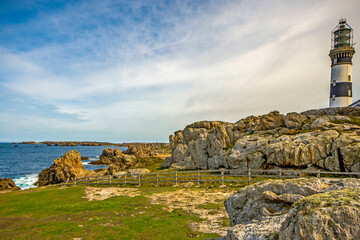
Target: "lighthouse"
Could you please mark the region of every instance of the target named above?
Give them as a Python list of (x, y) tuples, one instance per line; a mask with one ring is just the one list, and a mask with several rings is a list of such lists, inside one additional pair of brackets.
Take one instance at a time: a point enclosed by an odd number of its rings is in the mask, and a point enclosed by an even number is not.
[(352, 58), (355, 52), (353, 40), (353, 30), (346, 21), (346, 19), (340, 19), (338, 24), (332, 32), (331, 43), (331, 49), (329, 54), (331, 61), (331, 73), (330, 92), (330, 96), (329, 107), (344, 107), (349, 106), (352, 102)]

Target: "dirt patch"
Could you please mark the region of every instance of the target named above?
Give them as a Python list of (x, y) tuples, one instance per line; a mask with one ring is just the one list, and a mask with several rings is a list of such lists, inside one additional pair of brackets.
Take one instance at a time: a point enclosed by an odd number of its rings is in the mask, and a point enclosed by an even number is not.
[(100, 201), (116, 196), (125, 196), (132, 197), (139, 196), (140, 194), (138, 190), (139, 189), (129, 188), (124, 188), (110, 187), (106, 188), (90, 187), (86, 187), (85, 190), (85, 195), (83, 198), (89, 199), (87, 200), (92, 201)]
[[(167, 211), (171, 212), (174, 209), (182, 209), (190, 213), (198, 215), (204, 221), (191, 223), (191, 228), (195, 231), (206, 233), (216, 233), (220, 235), (226, 235), (227, 227), (223, 227), (223, 219), (228, 217), (225, 208), (221, 203), (234, 194), (234, 190), (224, 189), (209, 190), (189, 189), (181, 189), (174, 192), (169, 192), (154, 194), (149, 196), (152, 204), (161, 204), (167, 206)], [(216, 206), (220, 203), (219, 207)]]
[[(191, 214), (194, 214), (200, 217), (203, 221), (191, 223), (190, 226), (193, 231), (205, 233), (216, 233), (220, 235), (226, 235), (227, 227), (224, 227), (224, 219), (227, 219), (227, 214), (225, 208), (222, 203), (232, 195), (235, 190), (223, 188), (211, 189), (203, 189), (191, 188), (185, 184), (184, 185), (186, 188), (175, 191), (152, 194), (145, 196), (150, 199), (150, 204), (157, 204), (166, 205), (163, 209), (165, 211), (171, 212), (175, 209), (181, 209)], [(101, 201), (114, 196), (124, 196), (133, 197), (141, 195), (141, 192), (135, 188), (124, 188), (112, 187), (106, 188), (90, 187), (86, 187), (84, 199), (85, 197), (90, 201)]]

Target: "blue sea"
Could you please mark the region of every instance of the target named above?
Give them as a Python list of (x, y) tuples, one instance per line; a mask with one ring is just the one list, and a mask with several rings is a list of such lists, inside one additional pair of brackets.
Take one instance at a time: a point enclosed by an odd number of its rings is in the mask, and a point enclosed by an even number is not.
[[(118, 148), (122, 151), (126, 151), (126, 147), (106, 146), (48, 146), (45, 144), (22, 144), (0, 143), (0, 178), (7, 178), (11, 177), (21, 189), (27, 189), (36, 186), (32, 185), (37, 181), (38, 174), (44, 169), (49, 167), (53, 164), (55, 159), (62, 156), (62, 155), (71, 150), (76, 150), (80, 152), (82, 157), (87, 157), (90, 159), (83, 162), (85, 169), (92, 170), (107, 167), (105, 166), (88, 165), (90, 161), (98, 160), (104, 148)], [(18, 148), (13, 146), (18, 145)]]

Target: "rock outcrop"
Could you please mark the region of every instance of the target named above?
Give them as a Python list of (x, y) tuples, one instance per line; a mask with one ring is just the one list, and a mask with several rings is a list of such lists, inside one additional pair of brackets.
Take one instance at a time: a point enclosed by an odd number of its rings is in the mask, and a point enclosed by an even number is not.
[(122, 174), (124, 170), (134, 167), (135, 167), (139, 164), (138, 163), (135, 156), (131, 155), (123, 154), (119, 149), (105, 148), (107, 149), (103, 149), (103, 151), (99, 159), (99, 160), (91, 162), (88, 164), (101, 165), (109, 165), (109, 167), (102, 169), (96, 170), (97, 175), (117, 175)]
[(334, 179), (302, 178), (304, 179), (282, 180), (271, 180), (255, 184), (241, 189), (235, 194), (225, 201), (225, 206), (229, 216), (231, 226), (228, 230), (227, 236), (222, 238), (231, 240), (244, 239), (314, 239), (356, 239), (360, 233), (360, 179)]
[(20, 190), (20, 189), (11, 178), (0, 178), (0, 191), (13, 191)]
[(105, 149), (103, 149), (103, 151), (99, 159), (100, 160), (90, 162), (89, 164), (98, 165), (108, 165), (113, 164), (120, 165), (124, 165), (124, 170), (127, 166), (131, 166), (136, 157), (131, 155), (123, 154), (120, 149), (107, 148)]
[(346, 108), (337, 108), (312, 110), (301, 113), (290, 113), (283, 115), (276, 111), (260, 116), (251, 116), (234, 123), (215, 121), (206, 121), (196, 122), (187, 126), (182, 131), (178, 131), (169, 137), (172, 156), (166, 159), (162, 167), (169, 167), (179, 169), (212, 169), (223, 168), (243, 170), (248, 168), (257, 169), (271, 169), (275, 167), (287, 167), (300, 169), (312, 167), (326, 171), (341, 171), (345, 172), (360, 171), (360, 117), (360, 107), (348, 107)]
[(81, 154), (77, 151), (70, 151), (66, 153), (61, 157), (54, 160), (54, 164), (49, 167), (49, 168), (42, 170), (38, 176), (38, 181), (34, 184), (38, 186), (43, 186), (51, 184), (56, 184), (64, 182), (68, 180), (73, 180), (76, 178), (81, 178), (87, 176), (94, 175), (95, 173), (93, 171), (85, 170), (81, 160)]
[(130, 143), (126, 145), (128, 148), (124, 153), (129, 155), (133, 155), (137, 157), (141, 157), (152, 156), (159, 154), (170, 154), (170, 150), (169, 145), (168, 143)]

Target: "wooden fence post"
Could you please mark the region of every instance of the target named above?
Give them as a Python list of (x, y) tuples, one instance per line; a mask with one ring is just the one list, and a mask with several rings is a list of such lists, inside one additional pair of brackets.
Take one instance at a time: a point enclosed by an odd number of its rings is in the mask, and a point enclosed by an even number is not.
[(109, 185), (111, 185), (111, 175), (109, 175)]
[(222, 169), (221, 172), (221, 185), (224, 185), (224, 169)]
[(96, 184), (98, 184), (98, 176), (96, 176)]
[(124, 186), (126, 186), (126, 181), (127, 175), (125, 173), (124, 178)]
[(156, 186), (158, 186), (158, 173), (156, 173)]
[(175, 171), (175, 186), (177, 186), (177, 171)]
[(317, 178), (320, 178), (320, 169), (317, 169)]
[(198, 169), (197, 171), (197, 186), (201, 185), (200, 184), (200, 174)]
[(282, 176), (282, 170), (281, 167), (278, 171), (278, 176), (280, 180)]
[(141, 176), (142, 175), (138, 174), (138, 186), (142, 185), (140, 184), (141, 182)]
[(76, 185), (77, 181), (75, 176), (74, 179), (74, 185)]
[(248, 168), (248, 185), (250, 185), (251, 177), (251, 168)]
[(87, 185), (87, 177), (85, 177), (85, 185)]

